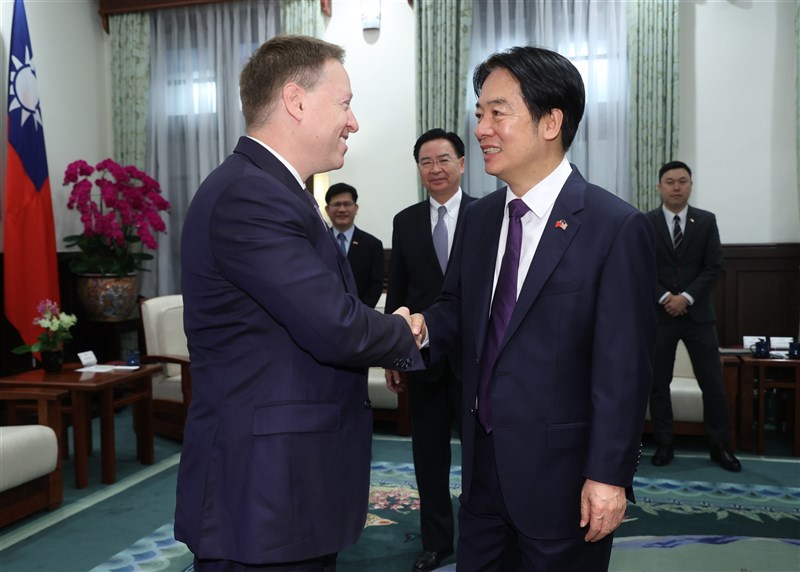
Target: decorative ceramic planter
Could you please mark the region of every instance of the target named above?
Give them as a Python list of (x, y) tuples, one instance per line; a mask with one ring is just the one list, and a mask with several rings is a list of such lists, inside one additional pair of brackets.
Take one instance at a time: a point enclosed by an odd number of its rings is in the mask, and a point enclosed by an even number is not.
[(138, 294), (138, 274), (122, 276), (91, 274), (76, 275), (77, 295), (90, 321), (117, 322), (130, 318), (134, 312)]
[(59, 350), (53, 351), (41, 351), (40, 353), (42, 366), (45, 371), (53, 373), (62, 371), (63, 365), (63, 351)]

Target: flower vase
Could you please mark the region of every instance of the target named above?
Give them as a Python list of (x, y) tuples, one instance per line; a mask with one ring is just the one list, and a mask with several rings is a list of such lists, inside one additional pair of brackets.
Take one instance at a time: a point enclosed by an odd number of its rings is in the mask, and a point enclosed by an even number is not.
[(125, 276), (94, 274), (82, 274), (77, 276), (77, 294), (89, 320), (103, 322), (117, 322), (125, 320), (134, 315), (138, 294), (138, 274), (132, 274)]
[(64, 358), (62, 350), (44, 351), (44, 350), (40, 352), (42, 366), (45, 372), (56, 373), (61, 371), (63, 367), (63, 362)]

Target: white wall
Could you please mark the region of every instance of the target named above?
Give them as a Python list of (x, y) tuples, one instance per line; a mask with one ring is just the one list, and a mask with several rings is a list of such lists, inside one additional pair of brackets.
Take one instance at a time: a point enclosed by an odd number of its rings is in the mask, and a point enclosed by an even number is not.
[(797, 50), (795, 42), (795, 2), (784, 0), (692, 1), (681, 2), (681, 83), (680, 148), (679, 157), (692, 167), (694, 176), (693, 205), (716, 212), (723, 244), (800, 242), (800, 209), (798, 205), (797, 132), (798, 101), (796, 91)]
[(343, 169), (329, 173), (330, 183), (346, 182), (354, 186), (359, 194), (359, 209), (356, 225), (382, 240), (385, 248), (391, 248), (392, 218), (397, 212), (419, 200), (419, 181), (413, 157), (413, 147), (418, 135), (416, 131), (415, 58), (414, 12), (406, 0), (382, 0), (381, 27), (379, 31), (361, 29), (361, 2), (352, 0), (333, 0), (331, 15), (323, 39), (343, 46), (347, 52), (345, 66), (350, 76), (354, 97), (352, 106), (361, 127), (348, 141), (349, 148)]
[[(679, 158), (692, 165), (695, 176), (694, 205), (717, 212), (723, 243), (800, 242), (800, 212), (798, 200), (796, 122), (797, 118), (794, 1), (742, 1), (686, 0), (681, 3), (681, 139)], [(411, 153), (416, 137), (414, 15), (406, 0), (382, 0), (381, 31), (361, 31), (359, 0), (334, 0), (324, 38), (345, 46), (354, 95), (353, 105), (361, 129), (351, 137), (344, 168), (329, 174), (330, 182), (347, 181), (360, 190), (358, 225), (382, 239), (389, 248), (393, 214), (417, 200), (419, 184)], [(67, 190), (60, 185), (66, 164), (80, 157), (92, 163), (113, 155), (109, 71), (110, 39), (102, 30), (95, 0), (25, 0), (38, 74), (58, 239), (79, 229), (76, 213), (65, 209)], [(13, 2), (0, 0), (0, 101), (6, 109), (8, 52)], [(5, 136), (0, 137), (0, 167), (5, 168)], [(6, 112), (0, 113), (0, 132), (6, 133)], [(4, 197), (4, 176), (0, 176), (0, 188)]]
[[(25, 6), (38, 82), (56, 227), (56, 235), (60, 250), (63, 236), (83, 231), (77, 213), (66, 209), (69, 189), (62, 186), (65, 167), (74, 160), (84, 159), (93, 164), (114, 154), (111, 117), (110, 62), (110, 40), (102, 29), (101, 20), (97, 13), (98, 5), (95, 0), (25, 0)], [(3, 111), (0, 115), (0, 157), (3, 218), (5, 201), (5, 176), (8, 86), (8, 65), (13, 7), (13, 0), (0, 0), (0, 99)]]

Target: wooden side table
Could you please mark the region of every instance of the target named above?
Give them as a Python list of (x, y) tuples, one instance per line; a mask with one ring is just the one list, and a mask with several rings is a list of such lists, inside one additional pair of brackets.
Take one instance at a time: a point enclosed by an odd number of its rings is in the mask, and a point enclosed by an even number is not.
[[(753, 395), (752, 386), (753, 380), (757, 380), (758, 412), (757, 443), (756, 448), (757, 454), (763, 454), (764, 448), (765, 389), (774, 388), (786, 389), (794, 391), (794, 419), (792, 452), (793, 456), (800, 456), (800, 360), (795, 360), (775, 358), (756, 358), (752, 356), (741, 356), (742, 367), (741, 416), (742, 448), (749, 451), (752, 449)], [(790, 370), (786, 379), (774, 378), (774, 370), (785, 369)]]
[(137, 457), (142, 464), (151, 465), (153, 461), (152, 398), (151, 376), (161, 371), (161, 365), (144, 365), (135, 370), (117, 370), (110, 372), (83, 373), (75, 371), (80, 365), (70, 364), (59, 373), (47, 373), (40, 369), (0, 378), (0, 388), (16, 387), (64, 389), (69, 390), (72, 416), (76, 488), (88, 487), (88, 436), (91, 429), (91, 397), (98, 394), (100, 403), (101, 462), (103, 483), (114, 483), (116, 479), (114, 414), (115, 408), (131, 404), (134, 412), (134, 425), (137, 429)]

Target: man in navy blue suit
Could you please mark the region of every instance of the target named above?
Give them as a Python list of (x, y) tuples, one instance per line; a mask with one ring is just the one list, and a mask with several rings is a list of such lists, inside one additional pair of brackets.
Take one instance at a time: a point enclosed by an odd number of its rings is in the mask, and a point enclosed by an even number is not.
[(312, 174), (342, 167), (349, 135), (359, 128), (350, 106), (352, 95), (340, 47), (305, 36), (277, 36), (258, 48), (240, 75), (240, 93), (247, 135), (240, 139), (233, 153), (205, 179), (192, 200), (182, 231), (182, 283), (185, 327), (191, 360), (192, 398), (186, 423), (178, 481), (175, 533), (194, 552), (197, 572), (242, 572), (249, 570), (321, 572), (334, 570), (337, 552), (356, 541), (365, 524), (368, 500), (372, 417), (367, 388), (368, 365), (412, 369), (422, 365), (404, 308), (395, 315), (381, 315), (360, 302), (346, 257), (336, 243), (304, 183)]
[(411, 315), (416, 335), (428, 335), (430, 361), (460, 343), (463, 354), (462, 491), (457, 554), (458, 572), (513, 570), (510, 563), (519, 560), (525, 571), (607, 571), (614, 531), (622, 521), (636, 468), (652, 372), (655, 317), (651, 298), (656, 276), (653, 229), (643, 214), (607, 191), (587, 182), (565, 156), (583, 115), (585, 96), (581, 76), (571, 62), (557, 53), (533, 47), (518, 47), (493, 55), (475, 69), (473, 81), (478, 98), (476, 131), (488, 173), (499, 177), (507, 186), (468, 205), (438, 302), (421, 315)]
[(345, 253), (355, 280), (359, 298), (362, 302), (371, 308), (375, 308), (383, 290), (384, 262), (384, 252), (382, 242), (376, 237), (357, 227), (354, 223), (358, 210), (358, 193), (354, 186), (340, 182), (330, 186), (325, 195), (325, 210), (331, 222), (331, 230), (338, 243)]

